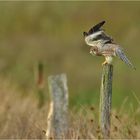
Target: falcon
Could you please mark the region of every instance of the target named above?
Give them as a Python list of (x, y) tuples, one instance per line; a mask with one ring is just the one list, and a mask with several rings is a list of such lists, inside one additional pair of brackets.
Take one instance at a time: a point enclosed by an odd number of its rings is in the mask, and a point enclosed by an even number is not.
[(102, 65), (107, 64), (112, 64), (113, 58), (113, 57), (117, 56), (118, 57), (123, 61), (130, 67), (134, 69), (135, 69), (135, 68), (128, 58), (127, 57), (124, 52), (122, 47), (114, 42), (112, 37), (108, 36), (105, 32), (101, 27), (104, 25), (105, 21), (103, 21), (94, 26), (87, 32), (83, 32), (83, 33), (85, 40), (86, 44), (90, 46), (91, 46), (90, 53), (93, 55), (99, 56), (103, 56), (105, 57), (105, 61), (102, 64)]

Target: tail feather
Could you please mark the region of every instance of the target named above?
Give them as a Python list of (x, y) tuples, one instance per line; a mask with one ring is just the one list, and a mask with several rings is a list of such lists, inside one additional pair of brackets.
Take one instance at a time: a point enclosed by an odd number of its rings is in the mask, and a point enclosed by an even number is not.
[(119, 46), (117, 49), (116, 47), (115, 53), (116, 51), (116, 55), (130, 67), (136, 70), (136, 68), (134, 66), (127, 57), (123, 51)]

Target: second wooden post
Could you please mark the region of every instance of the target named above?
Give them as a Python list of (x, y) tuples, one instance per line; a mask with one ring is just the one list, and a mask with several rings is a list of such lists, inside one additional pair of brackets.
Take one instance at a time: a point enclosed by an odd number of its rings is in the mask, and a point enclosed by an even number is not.
[(51, 93), (51, 100), (50, 108), (48, 116), (48, 122), (46, 134), (46, 137), (49, 138), (51, 137), (51, 133), (53, 133), (53, 138), (60, 139), (64, 138), (64, 136), (66, 136), (68, 128), (68, 121), (67, 117), (68, 109), (68, 94), (67, 79), (65, 74), (62, 74), (54, 76), (49, 76), (48, 80), (50, 95)]

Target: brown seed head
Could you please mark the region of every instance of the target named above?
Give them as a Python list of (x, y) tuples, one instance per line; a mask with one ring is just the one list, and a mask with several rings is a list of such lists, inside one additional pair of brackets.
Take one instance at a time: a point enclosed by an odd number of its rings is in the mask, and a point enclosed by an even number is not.
[(43, 132), (41, 133), (46, 134), (46, 131), (44, 130), (41, 131)]
[(90, 108), (91, 111), (94, 111), (95, 109), (92, 105)]
[(92, 124), (94, 120), (92, 119), (90, 121)]
[(118, 127), (116, 126), (114, 126), (114, 131), (118, 131)]

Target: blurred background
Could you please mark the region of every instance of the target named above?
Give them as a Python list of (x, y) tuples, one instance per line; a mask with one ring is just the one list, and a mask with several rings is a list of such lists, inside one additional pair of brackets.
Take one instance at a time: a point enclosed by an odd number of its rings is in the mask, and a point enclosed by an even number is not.
[(90, 55), (89, 52), (90, 47), (85, 44), (83, 35), (83, 31), (87, 31), (94, 25), (103, 20), (107, 21), (104, 28), (108, 34), (112, 36), (116, 42), (123, 47), (128, 57), (136, 67), (136, 71), (130, 68), (117, 58), (115, 58), (114, 65), (113, 90), (113, 108), (119, 108), (126, 99), (127, 101), (126, 107), (130, 106), (135, 109), (138, 105), (136, 101), (140, 96), (139, 92), (140, 88), (139, 84), (140, 82), (140, 53), (139, 55), (140, 47), (140, 20), (139, 16), (140, 12), (140, 2), (0, 2), (0, 75), (1, 79), (6, 79), (11, 85), (15, 85), (21, 90), (17, 94), (21, 92), (26, 95), (27, 93), (31, 94), (27, 91), (34, 91), (35, 87), (35, 73), (38, 62), (42, 62), (44, 66), (45, 76), (45, 92), (48, 97), (48, 89), (47, 78), (48, 76), (62, 73), (66, 73), (68, 78), (68, 83), (70, 98), (70, 107), (76, 107), (87, 104), (93, 104), (98, 107), (99, 101), (100, 86), (102, 69), (101, 63), (104, 61), (104, 57), (98, 57)]

